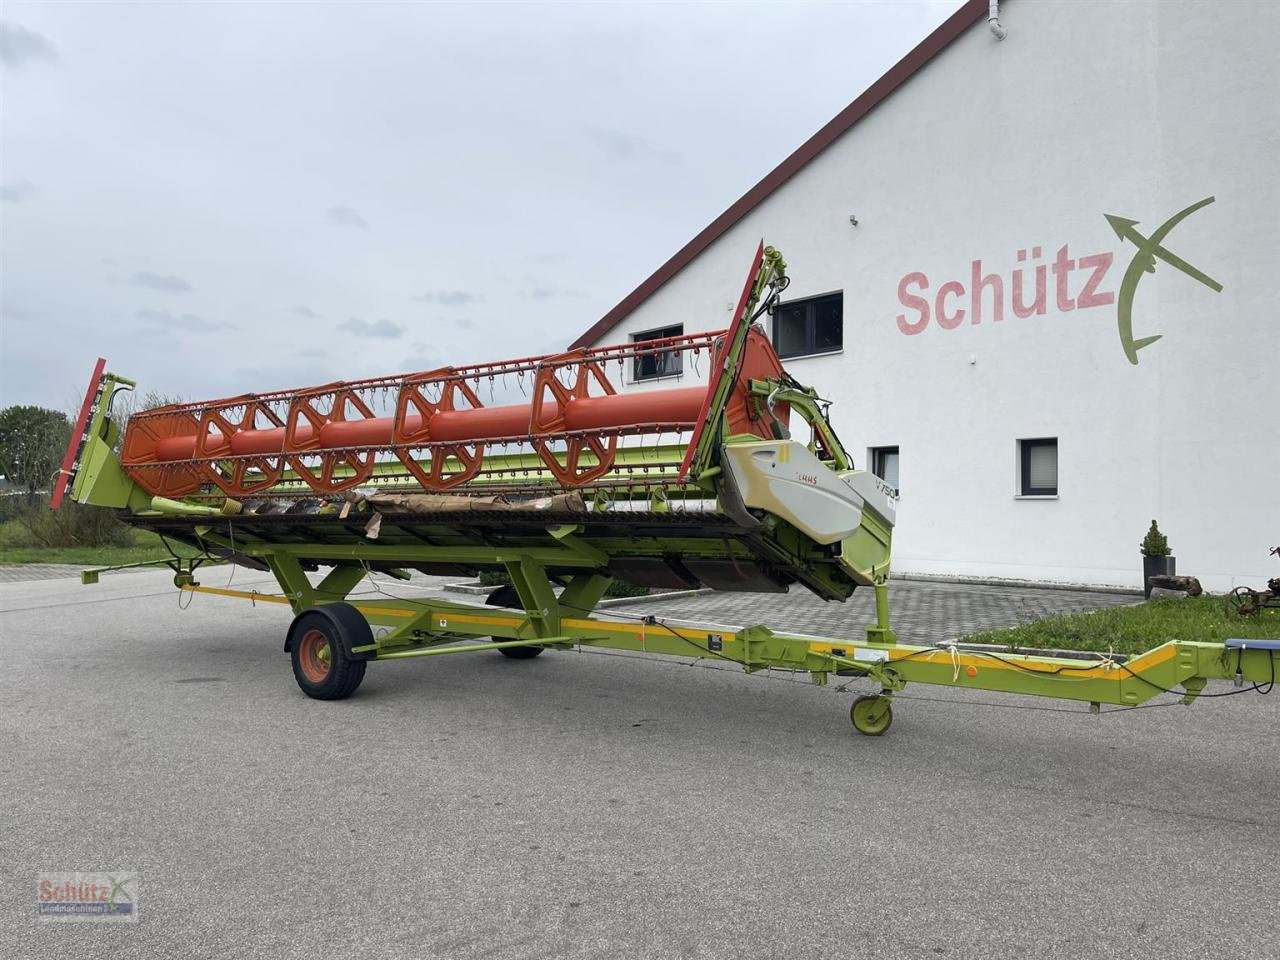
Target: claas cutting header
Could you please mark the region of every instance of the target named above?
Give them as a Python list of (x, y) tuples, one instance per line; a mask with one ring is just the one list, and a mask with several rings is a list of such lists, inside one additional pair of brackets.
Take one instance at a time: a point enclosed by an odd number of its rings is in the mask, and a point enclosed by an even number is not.
[[(887, 587), (897, 495), (883, 481), (855, 465), (828, 422), (826, 401), (787, 373), (757, 321), (773, 308), (788, 282), (782, 256), (764, 245), (757, 250), (728, 329), (565, 353), (165, 406), (132, 414), (123, 428), (112, 415), (112, 400), (135, 385), (97, 362), (52, 499), (55, 510), (65, 498), (117, 509), (125, 522), (197, 549), (197, 558), (169, 560), (178, 589), (288, 603), (296, 614), (284, 642), (300, 689), (319, 700), (346, 698), (360, 685), (370, 661), (487, 651), (526, 660), (550, 648), (600, 647), (732, 661), (750, 672), (767, 668), (804, 672), (821, 684), (833, 676), (867, 678), (880, 690), (855, 700), (850, 714), (859, 732), (882, 734), (892, 720), (891, 697), (910, 680), (1130, 706), (1176, 690), (1192, 700), (1212, 677), (1261, 684), (1274, 677), (1280, 643), (1169, 643), (1131, 660), (996, 654), (948, 643), (926, 647), (898, 643), (890, 627)], [(640, 586), (762, 592), (804, 588), (829, 601), (845, 601), (858, 586), (875, 591), (876, 620), (859, 643), (753, 627), (716, 628), (592, 615), (615, 577)], [(414, 570), (443, 576), (502, 570), (511, 578), (481, 606), (437, 599), (348, 598), (373, 573), (407, 579)], [(267, 596), (201, 586), (195, 572), (212, 559), (272, 571), (282, 594)], [(658, 360), (697, 385), (617, 392), (626, 367)]]

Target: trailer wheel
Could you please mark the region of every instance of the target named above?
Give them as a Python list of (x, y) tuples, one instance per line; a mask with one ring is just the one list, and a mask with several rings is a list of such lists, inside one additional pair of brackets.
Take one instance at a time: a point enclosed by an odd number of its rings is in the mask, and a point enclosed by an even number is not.
[(352, 658), (349, 652), (351, 648), (373, 643), (372, 631), (363, 616), (352, 606), (340, 603), (326, 605), (305, 611), (297, 616), (290, 627), (287, 646), (290, 652), (294, 676), (301, 690), (310, 697), (321, 700), (336, 700), (348, 697), (358, 688), (365, 675), (366, 661)]
[(853, 702), (851, 709), (851, 719), (855, 728), (859, 733), (869, 736), (880, 736), (888, 730), (892, 722), (892, 709), (890, 697), (880, 695), (878, 696), (859, 696)]
[[(507, 608), (523, 611), (524, 609), (517, 592), (513, 586), (501, 586), (490, 594), (485, 603), (490, 606)], [(525, 647), (503, 648), (497, 651), (510, 659), (530, 659), (543, 653), (545, 647), (535, 646)], [(495, 641), (505, 638), (491, 637)]]

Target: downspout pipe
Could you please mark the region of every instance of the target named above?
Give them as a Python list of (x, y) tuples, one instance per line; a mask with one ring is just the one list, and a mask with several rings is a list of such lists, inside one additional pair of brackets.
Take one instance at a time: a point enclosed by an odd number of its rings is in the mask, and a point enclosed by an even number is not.
[(988, 23), (992, 33), (997, 40), (1003, 40), (1007, 35), (1007, 29), (1002, 26), (999, 21), (999, 0), (989, 0), (989, 8)]

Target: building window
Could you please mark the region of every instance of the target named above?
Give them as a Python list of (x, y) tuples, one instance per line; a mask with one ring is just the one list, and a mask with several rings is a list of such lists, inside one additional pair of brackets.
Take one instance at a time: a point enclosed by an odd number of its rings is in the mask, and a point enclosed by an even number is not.
[[(683, 352), (678, 350), (653, 350), (640, 352), (634, 359), (633, 374), (633, 381), (651, 380), (682, 374)], [(683, 335), (683, 325), (681, 324), (633, 334), (632, 340), (637, 343), (654, 340), (659, 340)]]
[(778, 356), (785, 359), (840, 351), (843, 345), (842, 292), (777, 305), (773, 316), (773, 343)]
[(869, 448), (869, 457), (872, 473), (893, 488), (895, 496), (899, 494), (899, 447), (895, 446)]
[(1056, 438), (1019, 439), (1020, 484), (1019, 488), (1021, 496), (1056, 496), (1058, 492), (1058, 442)]

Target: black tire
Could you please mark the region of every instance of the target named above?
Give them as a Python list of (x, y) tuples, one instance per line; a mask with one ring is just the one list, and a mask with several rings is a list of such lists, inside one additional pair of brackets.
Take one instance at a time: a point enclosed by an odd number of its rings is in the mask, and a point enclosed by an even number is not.
[[(514, 586), (501, 586), (490, 594), (486, 601), (486, 605), (525, 611)], [(527, 647), (501, 648), (498, 652), (511, 659), (530, 659), (538, 656), (544, 652), (545, 648), (540, 646), (530, 646)], [(498, 641), (505, 638), (492, 637), (492, 641)]]
[(339, 603), (323, 605), (303, 612), (295, 618), (289, 630), (287, 647), (291, 655), (293, 673), (300, 689), (309, 697), (320, 700), (336, 700), (348, 697), (358, 688), (365, 675), (366, 660), (354, 658), (350, 653), (351, 648), (373, 643), (372, 631), (363, 616), (350, 604)]

